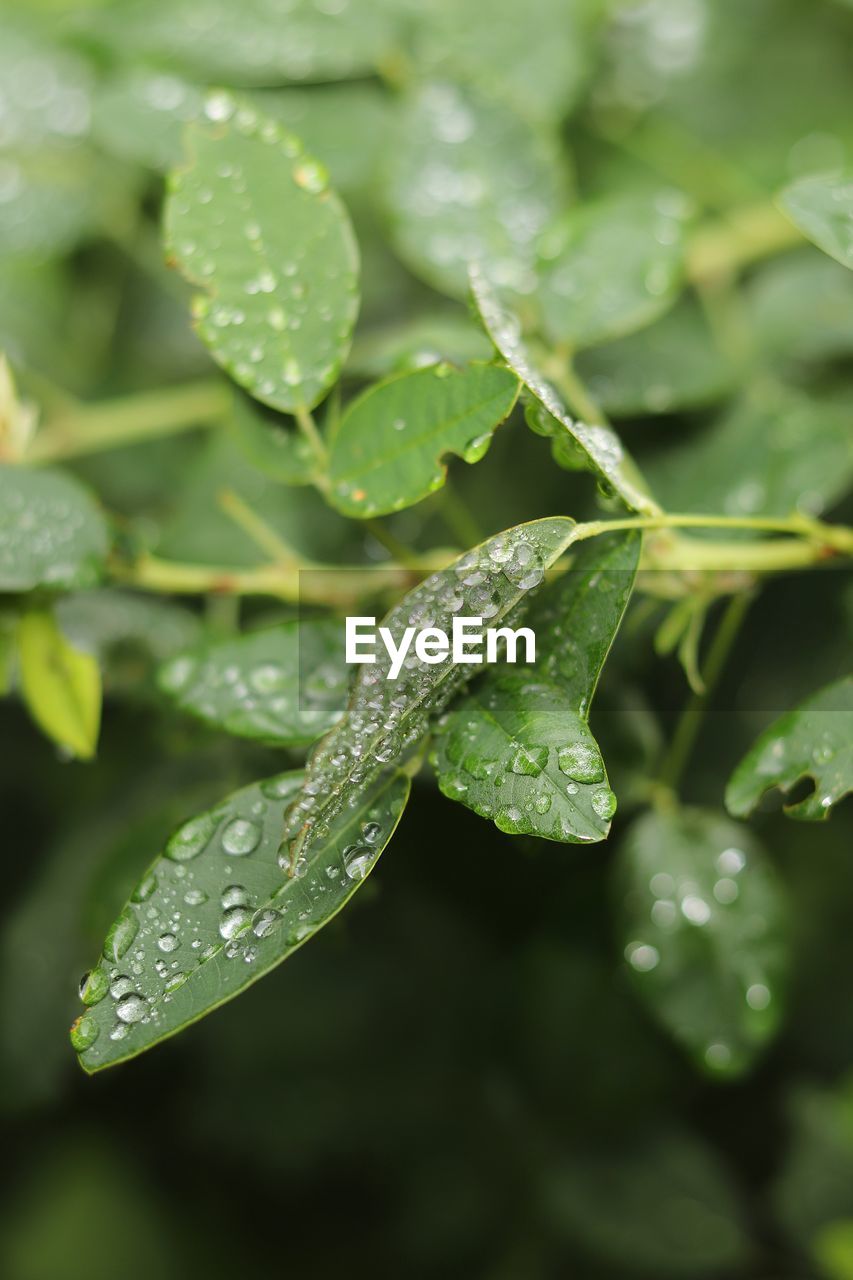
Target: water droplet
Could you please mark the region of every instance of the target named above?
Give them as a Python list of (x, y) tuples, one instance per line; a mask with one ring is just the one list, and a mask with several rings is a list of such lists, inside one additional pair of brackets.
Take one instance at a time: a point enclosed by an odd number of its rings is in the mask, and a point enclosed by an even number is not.
[(271, 935), (281, 922), (282, 918), (281, 913), (272, 908), (264, 908), (255, 913), (252, 919), (252, 930), (256, 937), (263, 938)]
[(154, 892), (157, 887), (157, 880), (155, 875), (152, 873), (147, 875), (138, 883), (131, 896), (132, 901), (139, 903), (145, 902)]
[(95, 1004), (105, 997), (109, 988), (109, 980), (106, 973), (101, 969), (96, 969), (84, 975), (80, 982), (79, 993), (83, 1003), (90, 1006)]
[(293, 169), (293, 178), (301, 188), (314, 194), (318, 194), (325, 190), (329, 182), (329, 174), (324, 165), (307, 156), (300, 159)]
[(147, 1007), (146, 1001), (137, 993), (133, 992), (118, 1002), (116, 1006), (116, 1014), (121, 1023), (132, 1024), (141, 1020), (145, 1014)]
[(533, 746), (529, 747), (520, 747), (515, 750), (510, 761), (510, 769), (513, 773), (521, 775), (532, 776), (539, 774), (547, 766), (550, 752), (547, 746)]
[(139, 926), (135, 913), (128, 909), (115, 921), (108, 934), (104, 946), (104, 955), (109, 960), (117, 961), (127, 953), (137, 934)]
[(226, 940), (231, 940), (251, 923), (251, 914), (245, 907), (236, 906), (224, 913), (219, 924), (219, 935)]
[(235, 856), (244, 856), (256, 849), (261, 839), (261, 830), (257, 823), (249, 819), (234, 818), (226, 827), (221, 836), (222, 846), (226, 853)]
[(157, 944), (159, 950), (165, 953), (170, 953), (176, 949), (179, 945), (178, 937), (173, 932), (165, 932), (158, 937)]
[(709, 921), (711, 916), (711, 908), (705, 900), (696, 895), (688, 894), (681, 901), (681, 912), (689, 923), (701, 927)]
[(608, 788), (601, 788), (593, 793), (591, 799), (592, 808), (598, 817), (604, 820), (608, 820), (612, 818), (616, 810), (617, 802), (615, 794)]
[(221, 906), (226, 910), (238, 906), (245, 906), (248, 901), (248, 895), (246, 889), (241, 885), (235, 884), (227, 887), (223, 892), (221, 899)]
[(268, 662), (259, 665), (250, 672), (248, 679), (250, 685), (254, 691), (262, 695), (270, 694), (281, 689), (286, 682), (286, 674), (284, 670), (278, 663)]
[[(586, 783), (594, 783), (602, 780), (604, 776), (604, 769), (600, 754), (595, 747), (583, 742), (576, 742), (563, 747), (558, 752), (558, 766), (562, 773), (576, 781)], [(612, 816), (612, 812), (607, 815), (599, 812), (593, 796), (593, 806), (598, 816)]]
[(97, 1039), (99, 1034), (99, 1027), (95, 1018), (88, 1015), (83, 1015), (72, 1024), (70, 1035), (71, 1044), (77, 1052), (82, 1052), (89, 1048)]
[(374, 850), (364, 844), (352, 844), (344, 849), (343, 854), (344, 865), (347, 876), (354, 881), (360, 881), (367, 875), (371, 867), (374, 854)]
[(184, 896), (184, 903), (189, 906), (197, 906), (201, 905), (208, 900), (208, 894), (199, 888), (192, 888), (187, 890)]
[(165, 855), (172, 860), (180, 862), (188, 861), (198, 856), (207, 845), (215, 831), (218, 824), (217, 819), (209, 812), (191, 820), (176, 832), (166, 844)]
[(659, 952), (654, 946), (638, 942), (631, 942), (625, 950), (626, 959), (637, 972), (649, 972), (658, 966), (660, 958)]
[(362, 836), (365, 841), (372, 844), (376, 843), (381, 833), (381, 827), (379, 823), (375, 822), (367, 822), (362, 825)]
[(762, 1011), (768, 1007), (771, 1001), (771, 993), (767, 986), (761, 983), (754, 983), (747, 988), (746, 995), (746, 1001), (750, 1008), (757, 1011)]

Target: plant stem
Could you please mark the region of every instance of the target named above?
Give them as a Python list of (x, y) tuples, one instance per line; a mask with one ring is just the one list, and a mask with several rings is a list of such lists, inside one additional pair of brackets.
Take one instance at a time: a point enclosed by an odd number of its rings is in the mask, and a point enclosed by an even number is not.
[(299, 558), (296, 552), (285, 542), (271, 525), (250, 508), (238, 494), (231, 490), (224, 490), (219, 495), (218, 500), (220, 507), (255, 543), (262, 550), (277, 564), (299, 570)]
[(298, 425), (310, 447), (317, 467), (317, 473), (314, 478), (315, 485), (322, 490), (328, 488), (328, 480), (326, 474), (329, 456), (327, 447), (321, 435), (311, 412), (305, 408), (300, 406), (294, 410), (294, 416)]
[(211, 425), (227, 416), (232, 402), (232, 394), (226, 383), (216, 380), (205, 380), (160, 391), (136, 394), (68, 410), (54, 417), (35, 436), (26, 454), (26, 461), (45, 462), (79, 456), (134, 443), (196, 427)]
[(693, 692), (682, 713), (669, 747), (664, 756), (659, 773), (659, 784), (668, 792), (675, 791), (694, 747), (703, 720), (709, 697), (717, 683), (752, 598), (747, 592), (732, 597), (727, 606), (710, 647), (702, 676), (704, 692)]
[(476, 520), (473, 516), (468, 506), (459, 496), (448, 477), (443, 488), (440, 502), (442, 515), (446, 524), (452, 535), (460, 541), (464, 547), (470, 547), (482, 541), (484, 536)]
[(573, 363), (571, 352), (567, 347), (562, 346), (544, 361), (543, 371), (554, 383), (566, 399), (569, 408), (574, 415), (589, 425), (608, 425), (607, 417), (577, 373)]
[(736, 274), (751, 263), (802, 243), (802, 234), (771, 201), (762, 201), (733, 209), (722, 217), (699, 228), (688, 242), (686, 261), (688, 278), (696, 284)]

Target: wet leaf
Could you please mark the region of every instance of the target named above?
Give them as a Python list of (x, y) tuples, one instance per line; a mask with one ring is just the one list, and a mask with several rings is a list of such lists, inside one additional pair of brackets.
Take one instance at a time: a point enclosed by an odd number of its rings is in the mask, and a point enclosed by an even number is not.
[(471, 269), (471, 283), (478, 310), (486, 330), (503, 359), (531, 393), (545, 414), (547, 421), (542, 433), (565, 438), (579, 453), (583, 463), (598, 473), (631, 509), (648, 514), (657, 513), (658, 507), (646, 491), (642, 478), (614, 432), (608, 427), (587, 424), (571, 418), (553, 387), (538, 371), (521, 336), (521, 324), (514, 315), (504, 310), (492, 288), (479, 269)]
[(688, 809), (645, 814), (629, 828), (618, 853), (615, 882), (621, 918), (620, 932), (625, 957), (639, 994), (654, 1015), (706, 1071), (734, 1076), (746, 1070), (777, 1029), (782, 1010), (788, 948), (784, 897), (773, 868), (749, 830), (709, 810)]
[(231, 423), (237, 445), (253, 465), (270, 478), (291, 485), (306, 485), (312, 483), (317, 465), (309, 443), (293, 422), (289, 423), (278, 414), (244, 396), (237, 396), (235, 400)]
[(234, 793), (215, 808), (190, 820), (171, 837), (161, 855), (151, 864), (107, 937), (103, 954), (81, 990), (87, 1009), (72, 1027), (72, 1042), (86, 1071), (93, 1072), (142, 1052), (223, 1004), (289, 956), (337, 913), (367, 876), (393, 833), (408, 796), (409, 779), (398, 773), (387, 773), (356, 793), (322, 840), (315, 843), (291, 876), (278, 863), (282, 807), (298, 789), (303, 776), (297, 772), (284, 774)]
[(811, 781), (815, 786), (806, 797), (788, 804), (785, 811), (793, 818), (809, 821), (827, 820), (835, 805), (853, 789), (853, 677), (847, 677), (827, 686), (771, 724), (760, 736), (733, 773), (726, 789), (726, 806), (734, 816), (744, 817), (754, 810), (766, 792), (777, 787), (787, 794), (800, 782)]
[(760, 398), (741, 400), (711, 424), (680, 438), (677, 443), (647, 461), (644, 469), (656, 493), (668, 508), (689, 512), (717, 511), (731, 515), (763, 514), (785, 516), (797, 508), (816, 514), (826, 509), (846, 493), (853, 479), (853, 434), (850, 430), (850, 396), (828, 394), (807, 396), (792, 389), (780, 387)]
[(62, 748), (81, 759), (91, 759), (95, 754), (100, 724), (102, 691), (98, 662), (91, 654), (74, 648), (61, 631), (52, 612), (45, 610), (31, 610), (22, 616), (18, 631), (18, 651), (21, 692), (30, 715), (43, 731)]
[(576, 364), (577, 372), (595, 400), (606, 413), (616, 416), (653, 415), (702, 406), (723, 398), (734, 386), (735, 371), (718, 347), (700, 306), (693, 299), (685, 299), (655, 323), (623, 338), (578, 353)]
[(853, 172), (837, 173), (804, 177), (787, 187), (779, 196), (779, 204), (804, 235), (824, 251), (847, 267), (853, 268)]
[(581, 545), (572, 565), (544, 587), (520, 622), (536, 636), (536, 662), (510, 669), (496, 667), (489, 670), (439, 722), (433, 761), (441, 790), (509, 833), (534, 835), (563, 842), (586, 842), (606, 839), (616, 806), (599, 748), (588, 726), (591, 701), (603, 665), (630, 597), (641, 547), (638, 534), (595, 539)]
[(227, 0), (122, 0), (121, 4), (98, 10), (92, 24), (94, 36), (118, 51), (144, 61), (197, 75), (208, 83), (226, 82), (235, 85), (273, 86), (291, 81), (333, 80), (369, 74), (390, 45), (394, 31), (391, 7), (372, 0), (350, 0), (345, 4), (318, 5), (309, 0), (246, 0), (237, 8)]
[(97, 581), (108, 547), (107, 529), (103, 516), (86, 489), (75, 479), (57, 470), (33, 469), (16, 466), (0, 466), (0, 591), (28, 591), (41, 586), (57, 589), (70, 589), (91, 586)]
[(350, 670), (344, 663), (343, 629), (339, 623), (330, 619), (288, 622), (184, 653), (170, 660), (159, 672), (160, 687), (183, 709), (213, 727), (238, 736), (258, 739), (280, 746), (305, 746), (327, 731), (341, 715), (346, 699)]
[(206, 102), (207, 124), (190, 128), (190, 164), (173, 173), (165, 211), (165, 242), (187, 279), (204, 290), (193, 302), (198, 332), (216, 360), (258, 400), (284, 411), (316, 405), (336, 379), (347, 350), (358, 307), (358, 254), (348, 215), (329, 185), (325, 167), (302, 151), (300, 142), (279, 125), (224, 93), (212, 94)]
[[(374, 663), (361, 666), (343, 720), (316, 746), (308, 760), (305, 786), (286, 812), (284, 834), (290, 857), (294, 862), (341, 810), (352, 788), (364, 785), (377, 771), (406, 757), (427, 734), (431, 717), (438, 715), (476, 670), (476, 665), (453, 661), (451, 652), (426, 663), (411, 650), (393, 678), (389, 678), (393, 663), (384, 644), (377, 643)], [(383, 624), (398, 651), (406, 632), (411, 643), (415, 631), (437, 628), (450, 637), (455, 616), (484, 619), (488, 627), (499, 627), (570, 545), (575, 522), (559, 517), (522, 524), (485, 541), (448, 567), (425, 580), (388, 613)]]
[(468, 266), (477, 262), (491, 279), (524, 292), (533, 285), (532, 270), (537, 238), (557, 214), (567, 195), (565, 164), (554, 136), (536, 131), (501, 102), (473, 88), (438, 82), (414, 88), (400, 104), (386, 172), (385, 198), (392, 221), (392, 231), (399, 253), (412, 269), (442, 291), (463, 298), (468, 291)]
[(570, 211), (541, 241), (541, 276), (537, 296), (547, 334), (553, 342), (577, 349), (619, 337), (651, 323), (674, 303), (683, 283), (684, 232), (690, 206), (679, 192), (663, 192), (655, 198), (624, 196), (580, 206)]
[(506, 368), (476, 363), (459, 370), (440, 364), (397, 377), (371, 387), (346, 409), (336, 432), (329, 457), (330, 502), (343, 514), (356, 517), (377, 516), (412, 505), (443, 485), (446, 475), (445, 455), (453, 453), (470, 463), (479, 461), (488, 449), (493, 431), (510, 414), (518, 393), (518, 379)]
[(474, 82), (490, 90), (498, 83), (502, 94), (521, 115), (546, 120), (560, 120), (580, 98), (591, 71), (596, 53), (596, 18), (601, 7), (596, 0), (531, 0), (521, 22), (516, 0), (492, 0), (485, 22), (481, 0), (441, 0), (430, 8), (418, 46), (419, 57), (432, 67), (466, 83)]

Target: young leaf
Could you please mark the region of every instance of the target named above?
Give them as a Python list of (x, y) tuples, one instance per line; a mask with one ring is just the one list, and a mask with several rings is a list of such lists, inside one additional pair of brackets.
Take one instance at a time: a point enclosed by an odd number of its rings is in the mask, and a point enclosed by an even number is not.
[(664, 192), (653, 198), (630, 196), (617, 197), (572, 209), (541, 241), (541, 281), (537, 296), (547, 334), (554, 341), (576, 349), (619, 337), (649, 324), (672, 305), (682, 285), (684, 234), (688, 205), (678, 192)]
[(96, 750), (101, 714), (101, 679), (97, 661), (91, 654), (75, 649), (63, 635), (50, 611), (33, 610), (23, 614), (18, 631), (18, 649), (22, 695), (32, 718), (51, 739), (80, 759), (92, 759)]
[(689, 298), (677, 304), (657, 322), (616, 341), (579, 352), (576, 361), (577, 372), (595, 400), (606, 413), (616, 416), (653, 415), (706, 405), (722, 398), (731, 390), (735, 379), (735, 370), (717, 345), (701, 307), (695, 300)]
[(814, 242), (825, 252), (849, 268), (853, 268), (853, 172), (814, 175), (802, 178), (790, 185), (781, 192), (778, 199), (781, 208), (808, 239)]
[(350, 0), (346, 3), (315, 4), (310, 0), (245, 0), (237, 7), (229, 0), (125, 0), (119, 5), (96, 8), (92, 36), (103, 41), (117, 53), (195, 74), (208, 83), (272, 86), (292, 81), (333, 80), (370, 74), (391, 43), (394, 30), (392, 7), (369, 0)]
[(74, 478), (60, 471), (0, 465), (0, 591), (28, 591), (38, 587), (66, 590), (91, 586), (97, 581), (108, 547), (108, 534), (103, 516), (86, 489)]
[(743, 1072), (774, 1033), (781, 1015), (787, 959), (784, 898), (772, 866), (748, 830), (708, 810), (688, 809), (675, 812), (645, 814), (629, 830), (617, 856), (616, 885), (622, 916), (621, 931), (625, 957), (640, 993), (651, 1011), (707, 1071), (733, 1075)]
[(103, 955), (81, 986), (87, 1010), (72, 1026), (71, 1039), (85, 1070), (93, 1072), (134, 1056), (175, 1033), (239, 993), (293, 953), (342, 908), (373, 867), (393, 834), (408, 796), (410, 781), (403, 773), (386, 773), (352, 796), (352, 802), (289, 876), (278, 863), (282, 805), (298, 790), (303, 775), (291, 772), (237, 791), (213, 809), (190, 820), (172, 836), (161, 855), (152, 863), (108, 934)]
[(764, 731), (735, 770), (726, 789), (726, 806), (734, 816), (743, 817), (753, 811), (765, 793), (776, 786), (787, 793), (801, 781), (811, 780), (815, 787), (805, 798), (787, 805), (785, 810), (791, 817), (808, 821), (827, 820), (835, 805), (853, 789), (853, 677), (847, 677), (823, 688), (796, 708), (779, 718)]
[(537, 370), (521, 337), (521, 325), (515, 316), (505, 311), (479, 266), (472, 268), (470, 273), (471, 285), (478, 310), (486, 330), (502, 357), (553, 421), (548, 432), (565, 437), (575, 444), (590, 467), (599, 473), (631, 509), (647, 514), (656, 514), (660, 509), (646, 491), (642, 478), (614, 432), (608, 427), (586, 424), (571, 418), (553, 387)]
[(525, 289), (531, 284), (536, 239), (564, 204), (567, 186), (565, 165), (556, 141), (549, 132), (537, 132), (502, 103), (476, 89), (439, 82), (416, 87), (401, 104), (386, 175), (385, 194), (397, 248), (408, 265), (441, 291), (463, 298), (467, 292), (469, 263), (479, 262), (489, 276), (511, 287)]
[[(385, 647), (380, 646), (374, 663), (360, 668), (343, 720), (315, 747), (308, 761), (305, 786), (286, 813), (284, 834), (293, 862), (341, 810), (353, 786), (361, 786), (379, 770), (401, 758), (427, 734), (430, 717), (439, 713), (474, 671), (470, 665), (452, 662), (452, 654), (427, 664), (410, 651), (395, 679), (390, 679), (391, 660)], [(517, 526), (484, 542), (410, 592), (383, 620), (398, 652), (404, 633), (435, 627), (450, 635), (455, 617), (484, 618), (490, 627), (498, 627), (571, 544), (575, 522), (557, 516)]]
[(533, 630), (537, 643), (536, 663), (507, 673), (498, 668), (488, 672), (439, 722), (433, 761), (441, 790), (508, 832), (573, 843), (605, 840), (616, 805), (598, 746), (588, 726), (590, 705), (601, 670), (630, 597), (639, 556), (640, 536), (633, 533), (583, 542), (573, 565), (543, 590), (521, 622)]
[(850, 429), (850, 395), (805, 395), (791, 389), (781, 388), (757, 404), (752, 398), (741, 401), (710, 424), (647, 461), (645, 469), (656, 492), (667, 506), (684, 511), (718, 511), (734, 515), (766, 514), (784, 516), (799, 507), (815, 514), (829, 507), (847, 492), (853, 477), (853, 434)]
[(329, 189), (326, 168), (303, 152), (299, 140), (253, 107), (221, 92), (210, 95), (205, 106), (206, 123), (189, 129), (191, 159), (188, 167), (173, 172), (164, 217), (166, 247), (190, 282), (205, 290), (193, 300), (197, 330), (216, 360), (257, 399), (284, 411), (315, 406), (335, 380), (347, 351), (358, 308), (358, 253), (349, 218), (337, 195)]
[(305, 746), (327, 731), (341, 715), (346, 699), (349, 671), (344, 662), (343, 632), (340, 624), (332, 620), (307, 620), (288, 622), (179, 655), (160, 668), (159, 685), (184, 710), (212, 726), (238, 736), (258, 739), (280, 746)]
[(507, 368), (477, 363), (459, 370), (440, 364), (372, 386), (346, 409), (334, 439), (329, 462), (330, 502), (345, 515), (364, 518), (388, 513), (416, 503), (443, 485), (447, 473), (443, 456), (452, 452), (470, 463), (479, 461), (490, 445), (492, 432), (510, 414), (518, 393), (518, 380)]

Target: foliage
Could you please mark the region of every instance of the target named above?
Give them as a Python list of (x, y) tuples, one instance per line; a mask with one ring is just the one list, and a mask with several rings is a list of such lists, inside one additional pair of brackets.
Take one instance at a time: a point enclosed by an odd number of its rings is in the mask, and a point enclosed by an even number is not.
[[(110, 1276), (133, 1239), (144, 1275), (267, 1270), (281, 1259), (254, 1226), (272, 1186), (287, 1195), (290, 1264), (320, 1274), (663, 1276), (845, 1280), (851, 1270), (853, 874), (850, 859), (853, 459), (850, 4), (791, 0), (535, 0), (523, 10), (505, 0), (88, 0), (9, 0), (0, 16), (0, 659), (10, 881), (2, 940), (0, 1058), (6, 1112), (62, 1124), (38, 1126), (0, 1242), (4, 1274)], [(356, 669), (344, 660), (345, 617), (376, 619), (391, 642), (471, 616), (505, 632), (495, 666), (467, 666), (411, 648), (397, 674), (387, 653)], [(86, 1073), (134, 1058), (228, 1003), (228, 1009), (101, 1083), (68, 1076), (72, 976), (87, 963), (70, 1040)], [(535, 633), (536, 657), (510, 665), (506, 628)]]

